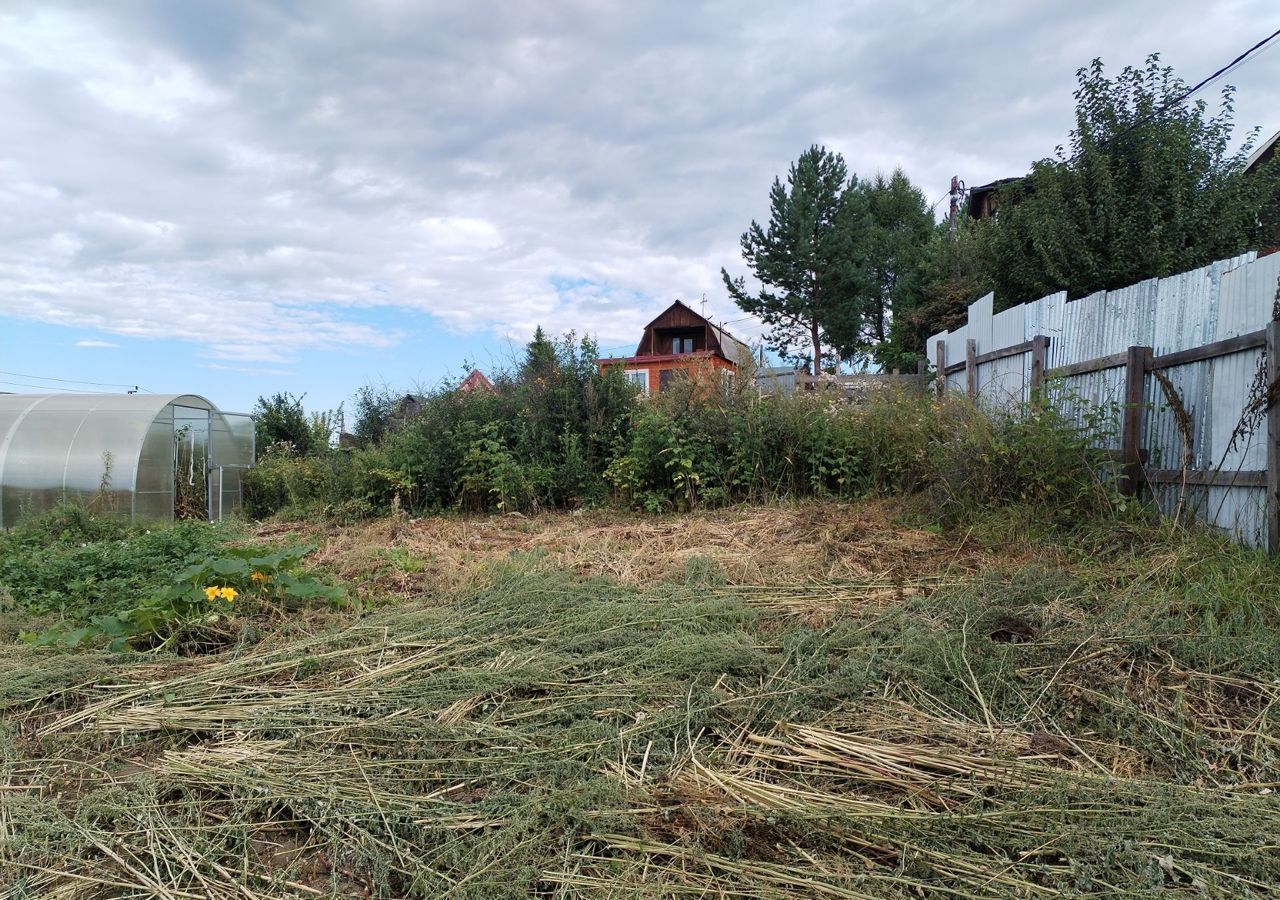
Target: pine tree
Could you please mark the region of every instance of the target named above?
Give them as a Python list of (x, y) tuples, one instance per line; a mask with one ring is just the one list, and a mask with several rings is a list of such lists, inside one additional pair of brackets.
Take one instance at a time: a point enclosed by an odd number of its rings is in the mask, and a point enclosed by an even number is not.
[(867, 298), (868, 275), (865, 263), (868, 231), (863, 198), (851, 186), (844, 158), (814, 144), (790, 168), (785, 185), (776, 178), (770, 192), (771, 214), (767, 229), (754, 221), (741, 238), (742, 256), (762, 288), (758, 293), (748, 292), (744, 277), (733, 278), (722, 268), (725, 287), (740, 309), (759, 316), (771, 329), (766, 336), (768, 346), (785, 357), (804, 359), (803, 347), (808, 344), (813, 374), (821, 369), (825, 345), (833, 348), (837, 361), (853, 354)]
[(872, 283), (860, 336), (861, 345), (869, 348), (877, 361), (884, 367), (901, 366), (909, 362), (893, 341), (893, 323), (901, 316), (908, 315), (920, 305), (918, 271), (935, 225), (923, 192), (913, 184), (900, 168), (887, 178), (879, 174), (872, 180), (861, 182), (860, 189), (865, 196), (871, 227), (869, 246), (869, 265)]

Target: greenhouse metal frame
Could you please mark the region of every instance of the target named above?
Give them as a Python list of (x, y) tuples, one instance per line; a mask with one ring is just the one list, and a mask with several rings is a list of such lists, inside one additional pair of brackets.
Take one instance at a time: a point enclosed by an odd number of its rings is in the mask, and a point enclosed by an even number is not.
[(0, 528), (10, 528), (26, 515), (37, 514), (65, 502), (82, 503), (95, 511), (124, 518), (135, 524), (172, 522), (181, 496), (201, 498), (209, 521), (217, 521), (240, 510), (242, 503), (242, 473), (255, 463), (254, 420), (249, 414), (223, 412), (201, 396), (189, 394), (0, 394)]

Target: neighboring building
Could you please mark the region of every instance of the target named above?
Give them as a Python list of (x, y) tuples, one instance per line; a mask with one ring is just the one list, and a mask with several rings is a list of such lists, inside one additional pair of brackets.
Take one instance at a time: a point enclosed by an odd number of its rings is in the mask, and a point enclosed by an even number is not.
[(754, 376), (756, 385), (762, 395), (771, 394), (790, 396), (797, 390), (801, 378), (806, 377), (807, 371), (793, 366), (781, 366), (777, 367), (757, 367)]
[[(1263, 209), (1260, 215), (1260, 223), (1262, 227), (1261, 245), (1263, 249), (1272, 250), (1280, 248), (1280, 191), (1270, 201)], [(1246, 162), (1245, 173), (1253, 173), (1272, 162), (1280, 151), (1280, 130), (1256, 148)]]
[(612, 357), (596, 360), (602, 374), (611, 366), (622, 366), (628, 379), (634, 382), (647, 394), (658, 393), (678, 378), (689, 376), (701, 370), (716, 370), (732, 374), (743, 363), (750, 359), (752, 351), (748, 346), (678, 300), (646, 326), (634, 355), (623, 358)]
[(997, 211), (1000, 191), (1005, 187), (1016, 184), (1022, 181), (1023, 177), (1012, 177), (997, 180), (985, 185), (969, 188), (967, 192), (967, 207), (968, 215), (974, 219), (985, 219), (993, 217)]
[(494, 392), (495, 388), (491, 381), (479, 370), (475, 368), (459, 386), (458, 390), (462, 392), (483, 391)]

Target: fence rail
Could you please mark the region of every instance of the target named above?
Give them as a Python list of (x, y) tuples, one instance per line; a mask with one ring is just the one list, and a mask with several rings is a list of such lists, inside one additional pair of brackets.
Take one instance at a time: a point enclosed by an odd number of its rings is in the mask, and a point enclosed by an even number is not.
[(1061, 293), (994, 314), (991, 294), (970, 305), (966, 326), (930, 337), (937, 390), (962, 390), (976, 402), (1036, 406), (1044, 402), (1049, 378), (1066, 390), (1050, 392), (1061, 408), (1081, 422), (1102, 410), (1112, 410), (1116, 443), (1108, 446), (1122, 466), (1123, 489), (1133, 494), (1148, 490), (1166, 512), (1189, 511), (1251, 543), (1280, 553), (1280, 371), (1280, 254), (1259, 259), (1251, 254), (1181, 274), (1068, 302)]

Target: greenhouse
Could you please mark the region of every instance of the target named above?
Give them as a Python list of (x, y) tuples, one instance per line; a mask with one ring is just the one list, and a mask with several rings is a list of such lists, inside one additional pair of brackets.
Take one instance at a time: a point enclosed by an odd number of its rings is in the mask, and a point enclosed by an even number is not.
[(254, 464), (254, 422), (250, 415), (218, 411), (209, 401), (196, 395), (68, 394), (54, 395), (0, 394), (0, 528), (11, 527), (25, 516), (45, 511), (69, 500), (137, 524), (170, 522), (177, 518), (205, 518), (215, 522), (241, 509), (243, 471)]

